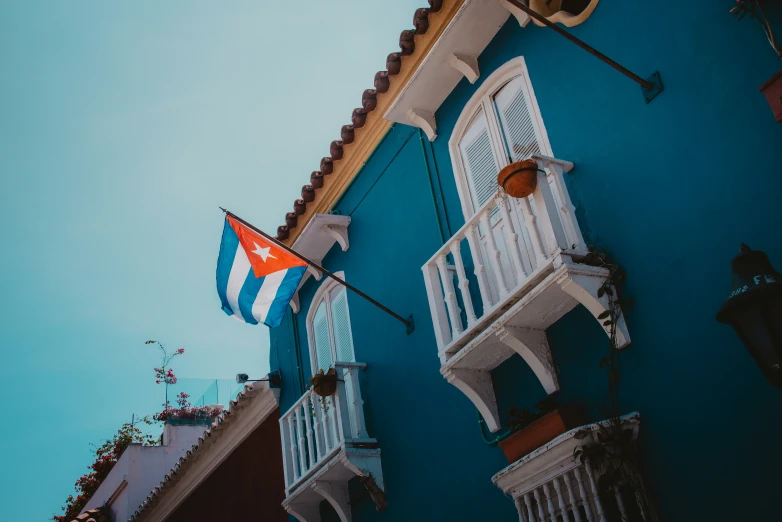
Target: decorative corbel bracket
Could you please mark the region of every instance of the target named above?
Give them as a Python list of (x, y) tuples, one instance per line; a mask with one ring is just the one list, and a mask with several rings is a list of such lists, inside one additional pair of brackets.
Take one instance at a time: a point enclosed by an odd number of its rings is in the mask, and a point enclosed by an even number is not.
[[(598, 289), (602, 286), (605, 279), (604, 275), (589, 273), (580, 273), (574, 268), (563, 273), (556, 281), (563, 291), (570, 295), (585, 307), (595, 318), (600, 323), (606, 334), (610, 336), (610, 328), (602, 325), (603, 321), (597, 317), (610, 308), (607, 295), (598, 298)], [(631, 341), (623, 314), (621, 314), (616, 324), (617, 349), (625, 348)]]
[(437, 136), (437, 128), (435, 116), (432, 112), (420, 109), (409, 109), (407, 113), (408, 119), (412, 125), (421, 129), (424, 131), (430, 141), (434, 141)]
[(347, 229), (347, 225), (336, 225), (332, 224), (330, 225), (326, 225), (325, 228), (326, 232), (339, 244), (343, 252), (348, 250), (349, 246), (349, 241)]
[(545, 331), (527, 328), (505, 326), (497, 331), (496, 335), (501, 342), (512, 349), (521, 356), (534, 373), (541, 383), (547, 394), (551, 394), (559, 390), (559, 385), (553, 358), (547, 340)]
[(514, 16), (518, 22), (520, 26), (524, 28), (530, 23), (531, 19), (526, 13), (506, 0), (498, 0), (498, 2)]
[[(306, 271), (307, 272), (314, 277), (316, 281), (320, 281), (323, 276), (322, 272), (311, 265), (308, 265)], [(318, 263), (319, 264), (323, 263), (321, 259)]]
[(319, 503), (315, 502), (302, 502), (300, 503), (291, 503), (285, 506), (286, 511), (300, 522), (321, 522)]
[(328, 481), (315, 481), (312, 487), (313, 490), (329, 502), (339, 517), (341, 522), (352, 522), (352, 517), (350, 507), (347, 481), (334, 482)]
[(367, 490), (373, 500), (378, 511), (386, 510), (387, 504), (384, 481), (379, 450), (367, 450), (349, 449), (346, 453), (347, 458), (344, 462), (345, 467), (355, 474), (359, 479)]
[(478, 62), (476, 58), (459, 53), (453, 53), (450, 58), (449, 62), (452, 67), (457, 70), (465, 76), (471, 84), (475, 83), (480, 75)]
[(489, 371), (472, 370), (460, 368), (453, 368), (448, 370), (443, 374), (447, 381), (452, 384), (466, 395), (475, 406), (485, 421), (491, 432), (495, 432), (501, 430), (501, 424), (492, 380)]

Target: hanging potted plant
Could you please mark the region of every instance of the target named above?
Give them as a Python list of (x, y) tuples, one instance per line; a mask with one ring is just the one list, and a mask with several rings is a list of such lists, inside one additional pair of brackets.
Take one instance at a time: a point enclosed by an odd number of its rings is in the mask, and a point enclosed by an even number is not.
[(335, 368), (331, 368), (326, 372), (322, 369), (310, 379), (313, 391), (319, 396), (323, 398), (331, 396), (336, 392), (337, 386), (337, 374)]
[(499, 172), (497, 181), (499, 186), (503, 188), (507, 194), (515, 198), (523, 198), (528, 196), (533, 193), (537, 185), (537, 177), (538, 167), (537, 163), (533, 158), (521, 161), (515, 162), (505, 167)]
[[(775, 3), (767, 0), (736, 0), (736, 5), (729, 11), (739, 20), (748, 17), (757, 21), (760, 25), (770, 45), (779, 58), (782, 59), (782, 44), (777, 41), (775, 34), (768, 17), (763, 7), (766, 4)], [(775, 117), (776, 121), (782, 121), (782, 71), (779, 71), (761, 86), (759, 90), (764, 93)]]

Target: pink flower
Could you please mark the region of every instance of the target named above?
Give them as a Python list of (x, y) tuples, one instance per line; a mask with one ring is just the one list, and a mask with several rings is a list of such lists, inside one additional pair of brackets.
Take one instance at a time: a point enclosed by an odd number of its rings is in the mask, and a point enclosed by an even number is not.
[(175, 352), (178, 354), (183, 354), (185, 350), (183, 349), (185, 348), (180, 348)]

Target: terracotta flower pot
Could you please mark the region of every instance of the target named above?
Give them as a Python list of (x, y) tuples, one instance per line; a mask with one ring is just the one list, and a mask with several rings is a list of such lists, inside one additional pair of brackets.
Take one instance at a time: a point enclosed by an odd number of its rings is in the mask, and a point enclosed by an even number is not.
[(774, 116), (777, 122), (782, 122), (782, 71), (779, 71), (761, 86), (759, 90), (764, 93), (771, 108)]
[(513, 163), (507, 166), (500, 171), (498, 175), (498, 184), (504, 189), (506, 193), (513, 197), (518, 198), (526, 197), (533, 193), (537, 185), (537, 176), (538, 166), (536, 161), (531, 159)]
[(499, 442), (499, 446), (503, 451), (509, 463), (513, 463), (530, 452), (544, 445), (565, 432), (579, 425), (577, 417), (562, 411), (562, 409), (557, 409), (547, 414), (520, 430), (514, 433), (506, 439)]
[(332, 396), (336, 392), (337, 386), (337, 376), (335, 368), (330, 368), (328, 371), (322, 374), (317, 374), (310, 378), (313, 387), (313, 391), (319, 396), (324, 397)]

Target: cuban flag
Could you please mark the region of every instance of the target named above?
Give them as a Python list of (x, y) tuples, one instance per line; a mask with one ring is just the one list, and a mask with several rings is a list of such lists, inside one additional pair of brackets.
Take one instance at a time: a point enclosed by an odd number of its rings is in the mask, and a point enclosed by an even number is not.
[(307, 264), (246, 227), (228, 215), (225, 220), (216, 273), (217, 288), (225, 313), (243, 322), (254, 324), (262, 323), (272, 328), (279, 326), (290, 302), (307, 268)]

